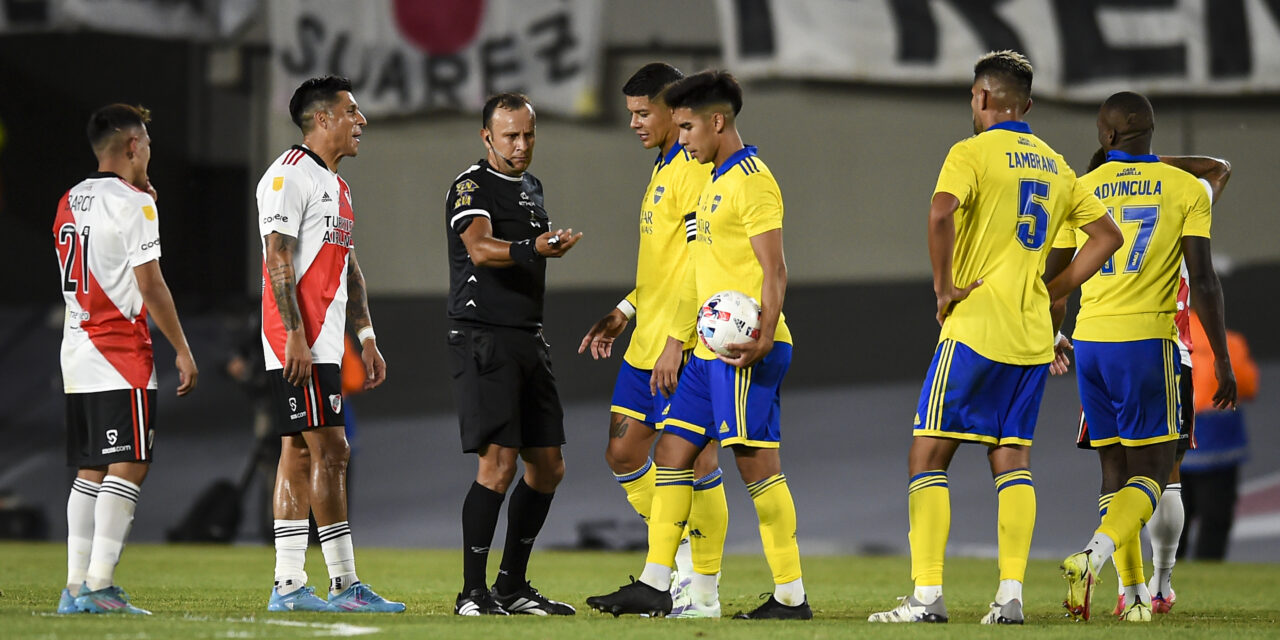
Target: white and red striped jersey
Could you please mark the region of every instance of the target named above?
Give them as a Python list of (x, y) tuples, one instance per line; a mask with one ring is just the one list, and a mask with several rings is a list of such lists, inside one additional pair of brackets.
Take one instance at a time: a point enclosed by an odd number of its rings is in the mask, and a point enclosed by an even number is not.
[[(298, 239), (293, 258), (298, 304), (314, 363), (340, 364), (343, 356), (347, 297), (347, 272), (354, 220), (351, 197), (347, 183), (333, 171), (309, 148), (295, 145), (275, 160), (260, 180), (257, 191), (260, 237), (275, 231)], [(264, 239), (262, 311), (262, 335), (266, 367), (269, 371), (283, 368), (286, 333), (266, 272)]]
[(1180, 267), (1181, 271), (1177, 295), (1177, 304), (1175, 316), (1175, 326), (1177, 330), (1178, 343), (1181, 364), (1188, 367), (1192, 367), (1191, 353), (1193, 346), (1190, 331), (1190, 305), (1187, 267), (1184, 260)]
[(145, 306), (133, 269), (161, 257), (156, 205), (151, 196), (112, 173), (96, 172), (69, 190), (60, 200), (52, 229), (66, 307), (61, 354), (62, 375), (65, 393), (89, 393), (114, 390), (158, 388)]

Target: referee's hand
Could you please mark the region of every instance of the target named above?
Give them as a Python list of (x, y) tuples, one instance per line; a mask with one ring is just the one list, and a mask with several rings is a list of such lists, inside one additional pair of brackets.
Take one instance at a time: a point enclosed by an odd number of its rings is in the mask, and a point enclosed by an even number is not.
[(535, 239), (535, 248), (538, 254), (545, 258), (556, 258), (561, 257), (571, 249), (583, 235), (581, 232), (574, 234), (571, 228), (566, 231), (562, 229), (554, 232), (547, 232), (540, 235)]

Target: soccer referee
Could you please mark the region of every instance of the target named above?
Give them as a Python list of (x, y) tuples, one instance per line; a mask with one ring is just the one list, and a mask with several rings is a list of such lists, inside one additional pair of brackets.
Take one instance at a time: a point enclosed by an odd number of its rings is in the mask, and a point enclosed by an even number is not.
[[(445, 203), (450, 265), (449, 328), (448, 337), (454, 398), (458, 409), (463, 452), (478, 455), (478, 472), (463, 504), (464, 585), (454, 607), (457, 615), (574, 615), (574, 607), (543, 597), (525, 578), (531, 547), (547, 516), (555, 490), (563, 476), (563, 414), (551, 369), (549, 347), (541, 333), (547, 259), (563, 256), (583, 234), (551, 229), (540, 181), (527, 171), (534, 155), (536, 114), (527, 97), (510, 92), (492, 96), (483, 107), (481, 137), (488, 154), (454, 179)], [(499, 575), (491, 590), (486, 586), (487, 561), (501, 503), (515, 476), (518, 456), (525, 461), (525, 473), (513, 491), (508, 510), (507, 536)]]

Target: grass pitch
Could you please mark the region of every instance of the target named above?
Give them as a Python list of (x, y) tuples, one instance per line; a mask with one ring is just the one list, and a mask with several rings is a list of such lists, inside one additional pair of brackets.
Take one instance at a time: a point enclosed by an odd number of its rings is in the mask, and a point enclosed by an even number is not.
[[(535, 552), (530, 572), (536, 587), (552, 598), (567, 601), (580, 609), (576, 617), (551, 619), (531, 617), (464, 619), (451, 615), (460, 582), (461, 560), (457, 551), (357, 549), (359, 576), (388, 598), (407, 602), (408, 612), (396, 615), (315, 614), (269, 614), (265, 612), (274, 554), (270, 547), (129, 545), (117, 576), (137, 605), (155, 612), (151, 617), (53, 615), (65, 575), (65, 550), (60, 544), (0, 543), (0, 637), (12, 639), (292, 638), (355, 636), (374, 638), (549, 638), (622, 640), (632, 638), (808, 638), (941, 636), (951, 638), (985, 637), (1005, 633), (1031, 638), (1073, 638), (1123, 635), (1128, 638), (1203, 637), (1280, 637), (1280, 614), (1276, 607), (1280, 568), (1274, 565), (1184, 564), (1175, 573), (1180, 602), (1172, 613), (1145, 625), (1119, 623), (1108, 615), (1114, 604), (1115, 580), (1109, 567), (1095, 599), (1093, 622), (1075, 625), (1064, 618), (1060, 605), (1065, 589), (1054, 561), (1031, 561), (1025, 590), (1027, 625), (1019, 629), (994, 629), (976, 624), (993, 594), (997, 577), (994, 560), (948, 559), (946, 591), (950, 625), (870, 625), (864, 621), (870, 612), (891, 608), (910, 588), (908, 559), (900, 557), (811, 556), (804, 558), (805, 582), (816, 617), (814, 621), (654, 620), (626, 617), (617, 619), (588, 610), (583, 600), (589, 595), (610, 592), (643, 567), (643, 556), (631, 553)], [(768, 570), (761, 556), (726, 557), (720, 595), (725, 616), (757, 606), (760, 592), (772, 589)], [(308, 558), (312, 584), (323, 588), (327, 575), (318, 548)]]

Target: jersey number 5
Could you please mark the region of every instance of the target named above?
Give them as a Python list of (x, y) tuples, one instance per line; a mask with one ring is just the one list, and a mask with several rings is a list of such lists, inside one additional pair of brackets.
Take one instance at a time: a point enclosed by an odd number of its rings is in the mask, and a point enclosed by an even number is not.
[[(1124, 273), (1137, 273), (1141, 270), (1154, 230), (1159, 218), (1159, 206), (1128, 206), (1121, 209), (1121, 222), (1132, 223), (1138, 223), (1139, 227), (1124, 268)], [(1101, 275), (1115, 275), (1115, 259), (1113, 255), (1100, 269)], [(1108, 207), (1106, 212), (1114, 218), (1114, 211), (1113, 207)]]
[(1017, 239), (1022, 245), (1031, 250), (1038, 250), (1042, 248), (1047, 238), (1049, 215), (1044, 205), (1049, 196), (1049, 183), (1032, 179), (1021, 179), (1019, 185), (1018, 218), (1016, 232)]
[[(89, 290), (89, 272), (88, 259), (90, 227), (86, 226), (78, 234), (74, 225), (69, 223), (59, 228), (58, 244), (67, 246), (62, 266), (64, 292), (75, 292), (79, 286), (83, 288), (83, 292), (87, 294)], [(80, 273), (78, 279), (75, 274), (77, 258), (79, 258)]]

